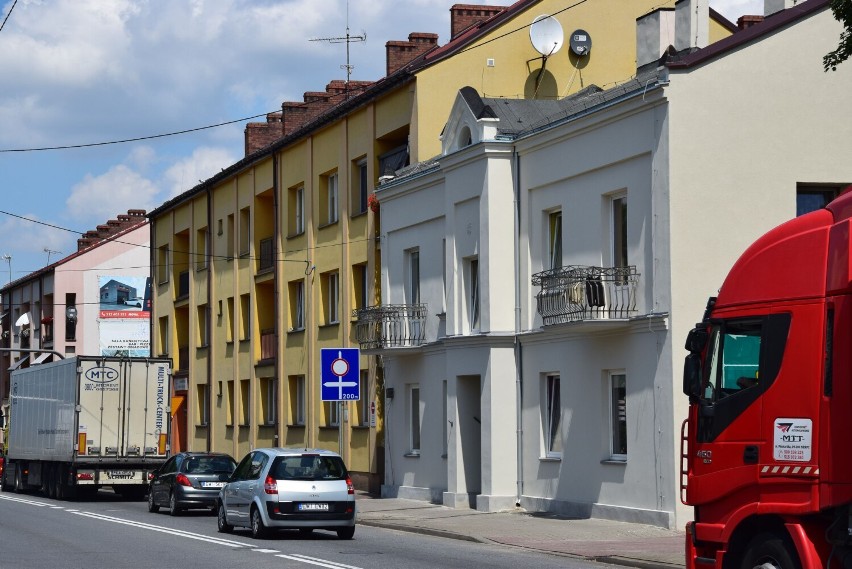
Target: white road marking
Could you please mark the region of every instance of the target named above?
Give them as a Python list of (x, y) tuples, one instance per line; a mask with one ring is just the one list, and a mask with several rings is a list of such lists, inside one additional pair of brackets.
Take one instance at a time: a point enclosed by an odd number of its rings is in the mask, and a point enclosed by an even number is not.
[(73, 512), (78, 515), (102, 521), (135, 527), (142, 529), (175, 535), (225, 546), (239, 548), (252, 546), (249, 544), (226, 539), (208, 536), (189, 532), (173, 528), (131, 521), (95, 513), (83, 512)]
[(49, 504), (33, 500), (26, 499), (13, 496), (0, 496), (0, 499), (4, 499), (9, 501), (27, 504), (36, 506), (41, 507), (48, 506)]
[(339, 563), (332, 561), (311, 557), (299, 554), (287, 555), (282, 554), (275, 556), (282, 558), (318, 566), (325, 567), (332, 569), (361, 569), (360, 567)]
[(255, 548), (257, 549), (252, 549), (252, 551), (262, 553), (280, 553), (280, 550), (271, 549)]

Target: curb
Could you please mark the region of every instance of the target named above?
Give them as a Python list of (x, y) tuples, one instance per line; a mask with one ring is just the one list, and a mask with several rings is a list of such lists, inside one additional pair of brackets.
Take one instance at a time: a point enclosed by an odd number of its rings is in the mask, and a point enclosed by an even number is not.
[(372, 520), (358, 520), (357, 523), (361, 525), (420, 534), (472, 542), (479, 543), (489, 543), (489, 541), (480, 539), (473, 536), (443, 530), (413, 526), (409, 526)]

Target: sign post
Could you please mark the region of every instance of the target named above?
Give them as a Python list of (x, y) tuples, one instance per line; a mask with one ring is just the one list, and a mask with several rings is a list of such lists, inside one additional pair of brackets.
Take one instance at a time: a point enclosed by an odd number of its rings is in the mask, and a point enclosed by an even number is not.
[(342, 417), (343, 415), (342, 402), (360, 400), (360, 377), (359, 362), (360, 350), (356, 348), (323, 348), (321, 352), (321, 401), (337, 402), (338, 410), (339, 444), (339, 453), (343, 456), (343, 439), (342, 435), (343, 423)]

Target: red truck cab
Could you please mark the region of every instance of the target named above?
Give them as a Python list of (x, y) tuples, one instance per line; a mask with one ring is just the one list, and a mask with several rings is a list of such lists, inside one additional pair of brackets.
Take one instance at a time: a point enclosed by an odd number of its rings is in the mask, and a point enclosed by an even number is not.
[(686, 568), (789, 569), (852, 568), (852, 328), (852, 193), (848, 189), (826, 208), (798, 217), (768, 232), (748, 248), (731, 269), (717, 297), (709, 300), (703, 320), (687, 336), (683, 388), (691, 403), (682, 436), (683, 502), (694, 507), (694, 521), (687, 526)]

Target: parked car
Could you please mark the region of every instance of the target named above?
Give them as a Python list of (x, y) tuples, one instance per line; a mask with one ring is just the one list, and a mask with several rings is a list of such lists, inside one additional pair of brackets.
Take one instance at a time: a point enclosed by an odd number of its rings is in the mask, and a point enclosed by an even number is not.
[(251, 452), (244, 457), (225, 486), (220, 490), (217, 506), (218, 530), (229, 534), (235, 526), (249, 527), (254, 538), (265, 538), (272, 529), (298, 529), (305, 535), (316, 529), (335, 531), (340, 539), (352, 539), (355, 529), (355, 496), (354, 487), (343, 460), (337, 453), (320, 449), (261, 448)]
[(161, 506), (168, 507), (171, 515), (176, 516), (183, 510), (203, 508), (216, 512), (217, 495), (235, 470), (236, 462), (229, 454), (220, 453), (181, 452), (169, 458), (162, 468), (154, 472), (149, 488), (148, 501), (148, 511), (157, 512)]

